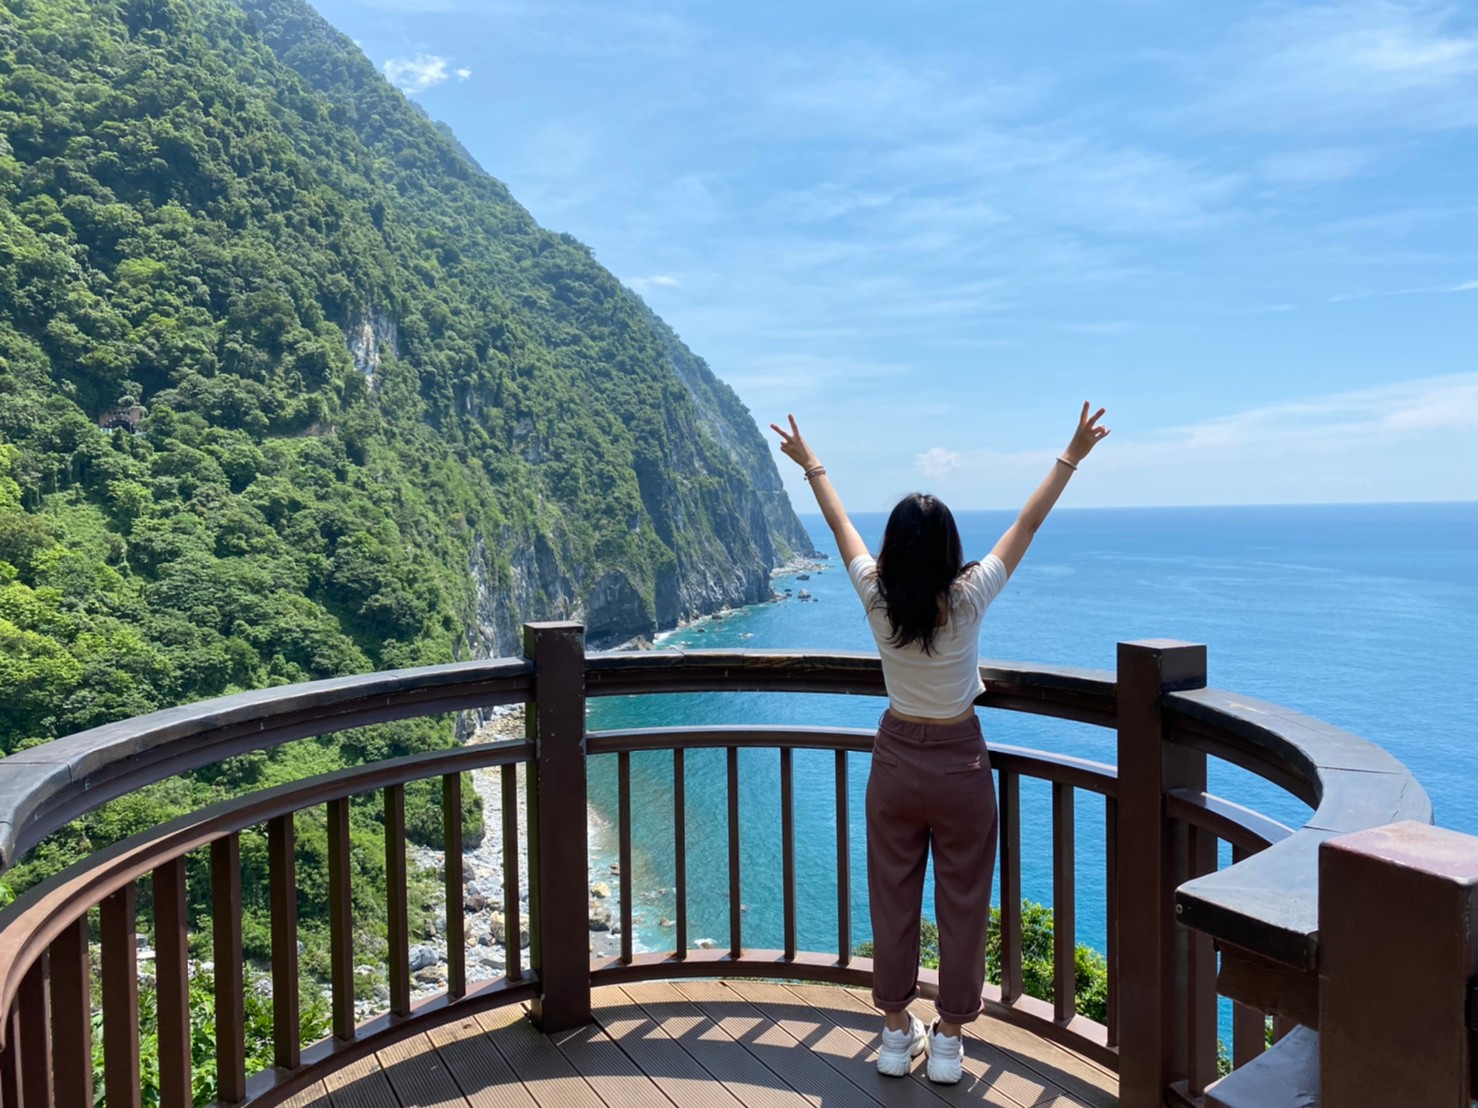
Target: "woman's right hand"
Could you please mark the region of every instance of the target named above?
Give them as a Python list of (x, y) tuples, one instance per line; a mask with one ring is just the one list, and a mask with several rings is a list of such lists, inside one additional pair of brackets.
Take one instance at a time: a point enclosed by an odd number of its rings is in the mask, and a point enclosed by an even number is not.
[(1097, 422), (1105, 413), (1105, 409), (1101, 408), (1089, 417), (1090, 403), (1085, 401), (1080, 414), (1079, 424), (1065, 452), (1066, 459), (1075, 466), (1088, 454), (1099, 441), (1110, 433), (1109, 428), (1097, 426)]
[(804, 469), (808, 470), (819, 464), (818, 459), (801, 435), (793, 415), (788, 415), (790, 430), (789, 434), (772, 422), (771, 427), (781, 438), (781, 452), (794, 461)]

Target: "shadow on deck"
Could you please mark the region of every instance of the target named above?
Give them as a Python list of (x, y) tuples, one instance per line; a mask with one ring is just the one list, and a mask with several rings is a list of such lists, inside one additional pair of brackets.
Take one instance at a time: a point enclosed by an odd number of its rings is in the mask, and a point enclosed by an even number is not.
[(686, 981), (605, 987), (594, 991), (594, 1024), (547, 1037), (535, 1030), (521, 1006), (506, 1007), (421, 1034), (338, 1072), (286, 1103), (296, 1108), (604, 1108), (653, 1108), (658, 1105), (763, 1108), (982, 1105), (1004, 1108), (1117, 1108), (1116, 1076), (1081, 1057), (1018, 1028), (984, 1017), (967, 1031), (965, 1076), (956, 1087), (933, 1086), (926, 1080), (922, 1055), (907, 1079), (882, 1078), (874, 1069), (880, 1019), (863, 992), (827, 986), (733, 981)]

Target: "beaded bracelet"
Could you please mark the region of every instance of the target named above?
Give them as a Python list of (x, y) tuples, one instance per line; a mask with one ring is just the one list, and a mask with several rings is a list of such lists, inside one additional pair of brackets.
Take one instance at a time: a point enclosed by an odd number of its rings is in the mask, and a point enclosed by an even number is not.
[(1077, 471), (1078, 467), (1077, 465), (1067, 460), (1065, 457), (1059, 456), (1056, 460), (1070, 469), (1075, 472)]

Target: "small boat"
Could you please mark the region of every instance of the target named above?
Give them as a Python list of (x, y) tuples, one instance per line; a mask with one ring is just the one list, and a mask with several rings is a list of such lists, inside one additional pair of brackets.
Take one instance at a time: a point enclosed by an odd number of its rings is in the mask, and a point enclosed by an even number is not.
[(797, 580), (806, 581), (810, 579), (810, 574), (797, 574)]
[(801, 600), (808, 600), (812, 597), (808, 590), (803, 589), (799, 592), (798, 597)]

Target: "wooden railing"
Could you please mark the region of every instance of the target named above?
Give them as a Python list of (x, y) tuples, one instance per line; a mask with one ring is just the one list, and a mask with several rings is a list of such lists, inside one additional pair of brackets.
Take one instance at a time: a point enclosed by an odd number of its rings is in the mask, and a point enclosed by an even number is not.
[[(152, 781), (294, 739), (388, 720), (503, 704), (527, 703), (528, 737), (365, 764), (215, 805), (102, 850), (36, 887), (0, 914), (0, 1106), (27, 1108), (92, 1104), (93, 969), (91, 911), (97, 907), (104, 1076), (107, 1105), (139, 1105), (137, 890), (143, 880), (153, 883), (161, 1097), (166, 1108), (191, 1102), (184, 856), (208, 848), (214, 928), (215, 1038), (220, 1103), (274, 1105), (352, 1060), (464, 1014), (527, 1000), (538, 1023), (549, 1032), (588, 1022), (592, 987), (612, 982), (694, 976), (764, 976), (869, 985), (871, 963), (852, 954), (847, 755), (871, 750), (871, 733), (847, 729), (675, 728), (586, 733), (586, 697), (729, 690), (882, 695), (877, 657), (782, 652), (586, 654), (576, 624), (529, 624), (524, 657), (366, 676), (260, 691), (130, 719), (26, 751), (0, 762), (0, 858), (7, 867), (45, 836), (107, 801)], [(1119, 1072), (1124, 1105), (1280, 1103), (1269, 1090), (1294, 1100), (1298, 1057), (1263, 1058), (1264, 1018), (1274, 1016), (1280, 1032), (1344, 1020), (1360, 1005), (1331, 1005), (1321, 935), (1356, 933), (1326, 912), (1321, 933), (1320, 898), (1346, 892), (1319, 883), (1320, 845), (1344, 833), (1406, 821), (1431, 823), (1430, 803), (1409, 774), (1383, 750), (1313, 719), (1205, 687), (1205, 647), (1166, 642), (1120, 644), (1117, 674), (1051, 667), (984, 665), (983, 707), (1082, 721), (1117, 732), (1118, 767), (1022, 749), (991, 745), (1000, 785), (1001, 986), (988, 988), (987, 1007), (995, 1015), (1082, 1052)], [(499, 767), (503, 804), (505, 974), (471, 986), (464, 963), (461, 772)], [(672, 756), (675, 891), (674, 949), (638, 954), (634, 946), (630, 759), (633, 752), (666, 751)], [(837, 916), (836, 950), (798, 950), (795, 876), (794, 750), (830, 751), (835, 757)], [(440, 779), (444, 838), (448, 982), (442, 994), (413, 1002), (410, 973), (404, 786)], [(687, 870), (687, 750), (727, 751), (729, 930), (727, 949), (690, 950)], [(781, 814), (782, 950), (754, 950), (744, 945), (739, 751), (775, 750)], [(373, 792), (383, 795), (389, 1012), (356, 1023), (352, 977), (357, 958), (349, 891), (349, 798)], [(322, 805), (328, 813), (331, 1035), (300, 1050), (294, 815)], [(268, 833), (275, 1066), (247, 1074), (243, 1024), (240, 833), (265, 822)], [(1102, 796), (1108, 906), (1108, 1020), (1100, 1024), (1075, 1014), (1075, 843), (1076, 792)], [(1022, 986), (1020, 780), (1050, 781), (1054, 906), (1054, 1001), (1026, 996)], [(587, 766), (591, 757), (617, 759), (620, 951), (612, 958), (590, 959), (588, 934)], [(1206, 792), (1207, 757), (1222, 758), (1266, 778), (1314, 806), (1314, 816), (1296, 831)], [(523, 964), (520, 937), (515, 767), (527, 766), (530, 958)], [(1218, 989), (1237, 1003), (1232, 1051), (1238, 1071), (1206, 1094), (1215, 1074)], [(1467, 1049), (1467, 982), (1451, 950), (1458, 1020), (1433, 1006), (1431, 1020)], [(1272, 1054), (1303, 1054), (1321, 1064), (1311, 1029), (1279, 1041)], [(1469, 1086), (1467, 1054), (1443, 1055), (1444, 1076)], [(1323, 858), (1369, 859), (1381, 871), (1380, 850), (1325, 848)], [(1337, 949), (1349, 984), (1359, 963), (1359, 942)], [(1343, 1106), (1418, 1103), (1370, 1096), (1325, 1103)], [(1230, 842), (1234, 865), (1217, 871), (1218, 843)]]

